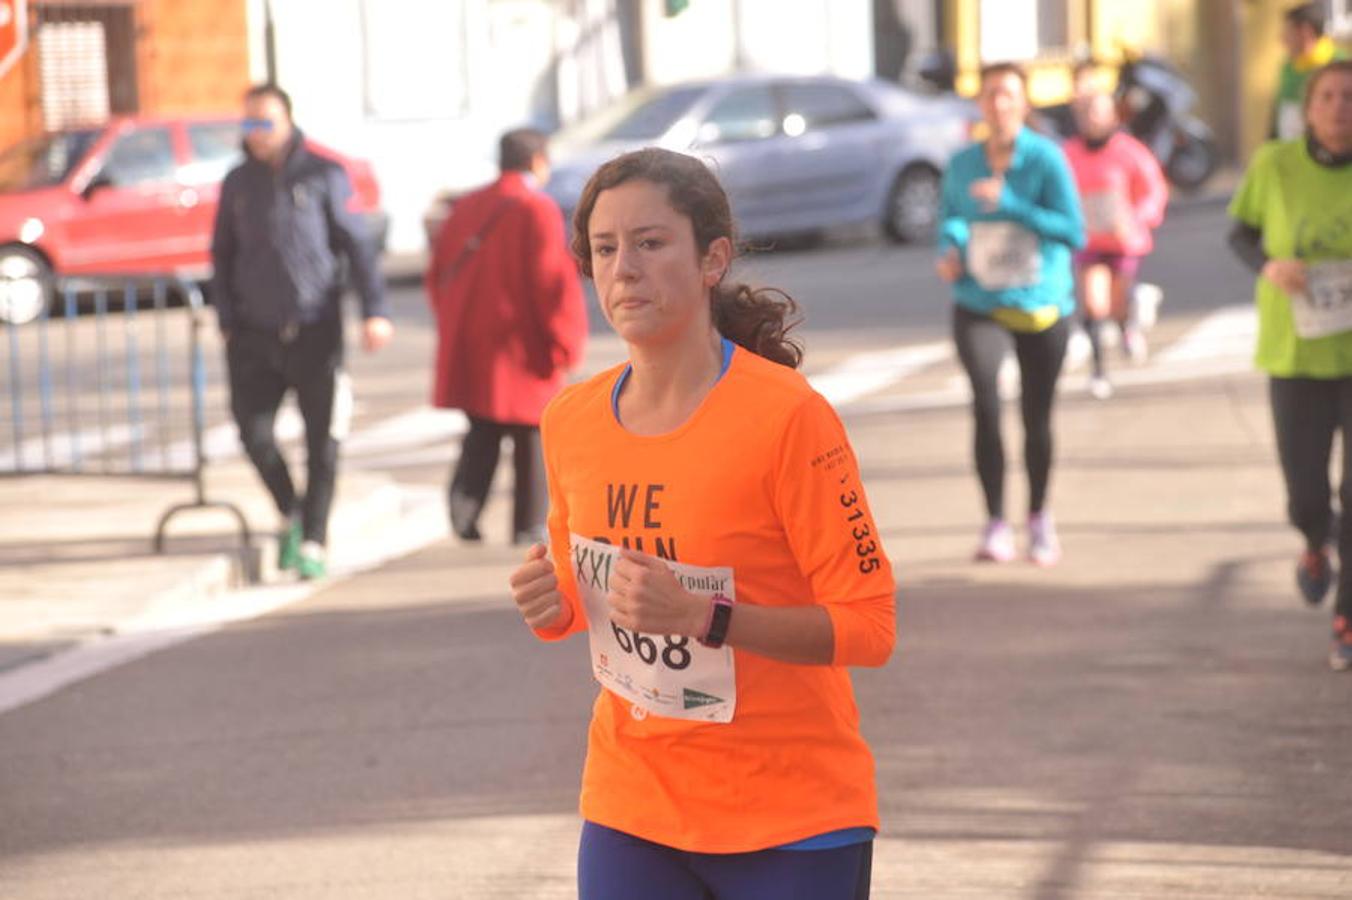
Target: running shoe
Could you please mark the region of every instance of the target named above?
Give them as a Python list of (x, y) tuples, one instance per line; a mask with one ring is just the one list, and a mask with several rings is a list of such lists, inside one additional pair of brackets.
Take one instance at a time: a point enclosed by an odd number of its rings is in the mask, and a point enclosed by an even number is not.
[(1344, 616), (1335, 616), (1333, 620), (1333, 645), (1329, 659), (1329, 666), (1335, 671), (1347, 671), (1352, 668), (1352, 624)]
[(1088, 389), (1091, 396), (1098, 400), (1106, 400), (1112, 397), (1114, 393), (1113, 387), (1110, 381), (1104, 376), (1092, 376), (1088, 383)]
[(1050, 513), (1044, 512), (1030, 515), (1028, 522), (1029, 541), (1028, 558), (1034, 563), (1043, 567), (1054, 566), (1061, 559), (1061, 549), (1054, 522)]
[(537, 543), (548, 543), (548, 538), (546, 529), (542, 526), (536, 526), (518, 531), (514, 534), (512, 542), (514, 546), (531, 546)]
[(991, 519), (985, 528), (975, 557), (976, 561), (1008, 562), (1014, 559), (1016, 554), (1012, 529), (1003, 519)]
[(1307, 550), (1300, 557), (1296, 570), (1296, 579), (1300, 592), (1308, 605), (1317, 606), (1323, 601), (1329, 590), (1334, 578), (1333, 569), (1328, 549), (1322, 548), (1318, 550)]
[(1127, 357), (1134, 363), (1144, 363), (1148, 357), (1148, 345), (1143, 331), (1135, 325), (1127, 325), (1122, 331), (1122, 347)]
[(313, 541), (305, 541), (300, 548), (297, 567), (298, 573), (302, 579), (311, 580), (323, 578), (327, 573), (325, 546)]
[(293, 521), (278, 534), (278, 570), (283, 571), (296, 570), (300, 561), (300, 550), (303, 539), (302, 527), (298, 521)]

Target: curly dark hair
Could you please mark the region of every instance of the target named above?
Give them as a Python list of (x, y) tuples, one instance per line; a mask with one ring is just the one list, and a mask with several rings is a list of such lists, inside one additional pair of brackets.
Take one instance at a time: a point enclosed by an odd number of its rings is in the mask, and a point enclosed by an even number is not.
[[(597, 199), (603, 191), (637, 179), (667, 188), (670, 205), (691, 221), (697, 250), (703, 256), (714, 240), (726, 236), (736, 247), (734, 223), (727, 194), (704, 162), (685, 154), (657, 148), (647, 148), (622, 155), (602, 165), (587, 182), (577, 205), (572, 224), (571, 249), (585, 276), (593, 277), (589, 223)], [(797, 304), (787, 293), (775, 288), (754, 288), (743, 283), (725, 284), (721, 281), (711, 290), (712, 320), (720, 334), (757, 355), (796, 369), (803, 359), (803, 346), (788, 337), (788, 332), (802, 321)]]

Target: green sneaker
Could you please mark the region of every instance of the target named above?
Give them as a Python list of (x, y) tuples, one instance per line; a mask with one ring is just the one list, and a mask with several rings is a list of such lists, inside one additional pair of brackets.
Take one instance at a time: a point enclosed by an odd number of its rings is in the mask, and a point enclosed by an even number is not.
[(278, 555), (278, 570), (283, 571), (296, 570), (301, 562), (301, 546), (303, 538), (302, 528), (299, 522), (293, 522), (279, 534)]
[(299, 547), (297, 571), (300, 577), (306, 580), (313, 580), (325, 577), (327, 572), (325, 548), (320, 544), (310, 541), (306, 541)]

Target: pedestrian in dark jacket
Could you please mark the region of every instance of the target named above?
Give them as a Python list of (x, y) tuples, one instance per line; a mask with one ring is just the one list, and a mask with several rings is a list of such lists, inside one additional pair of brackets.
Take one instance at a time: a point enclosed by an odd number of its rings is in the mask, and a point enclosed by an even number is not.
[(528, 128), (507, 132), (501, 139), (499, 180), (457, 201), (436, 239), (426, 284), (439, 331), (433, 393), (436, 406), (464, 410), (471, 423), (448, 489), (452, 529), (464, 540), (480, 540), (478, 521), (496, 469), (502, 437), (512, 437), (515, 469), (513, 542), (526, 545), (541, 539), (548, 504), (538, 427), (545, 406), (562, 387), (565, 373), (579, 364), (587, 330), (587, 317), (579, 277), (568, 247), (561, 212), (553, 200), (532, 185), (547, 180), (549, 168), (544, 135)]
[[(290, 97), (276, 85), (266, 84), (249, 89), (244, 98), (245, 161), (227, 175), (222, 185), (212, 241), (214, 276), (212, 297), (226, 344), (232, 409), (244, 447), (283, 516), (278, 568), (296, 570), (304, 578), (322, 577), (326, 571), (326, 531), (336, 478), (338, 443), (346, 428), (352, 402), (343, 370), (343, 333), (340, 301), (346, 283), (341, 257), (346, 257), (362, 303), (364, 348), (374, 352), (393, 336), (373, 243), (362, 221), (347, 208), (352, 189), (342, 165), (308, 150), (303, 135), (292, 123)], [(307, 473), (305, 495), (301, 500), (273, 435), (276, 413), (287, 390), (295, 390), (306, 433)]]

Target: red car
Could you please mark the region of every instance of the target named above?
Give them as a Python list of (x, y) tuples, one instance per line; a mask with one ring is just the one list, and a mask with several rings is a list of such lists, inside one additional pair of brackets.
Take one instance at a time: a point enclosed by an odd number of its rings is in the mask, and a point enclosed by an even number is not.
[[(243, 158), (239, 119), (123, 117), (97, 127), (56, 132), (15, 145), (0, 154), (0, 321), (26, 322), (38, 316), (44, 303), (50, 304), (58, 277), (129, 274), (174, 274), (202, 280), (210, 275), (210, 238), (222, 178)], [(307, 140), (307, 147), (344, 165), (354, 186), (351, 209), (367, 217), (382, 249), (389, 221), (380, 208), (379, 188), (370, 165)]]

